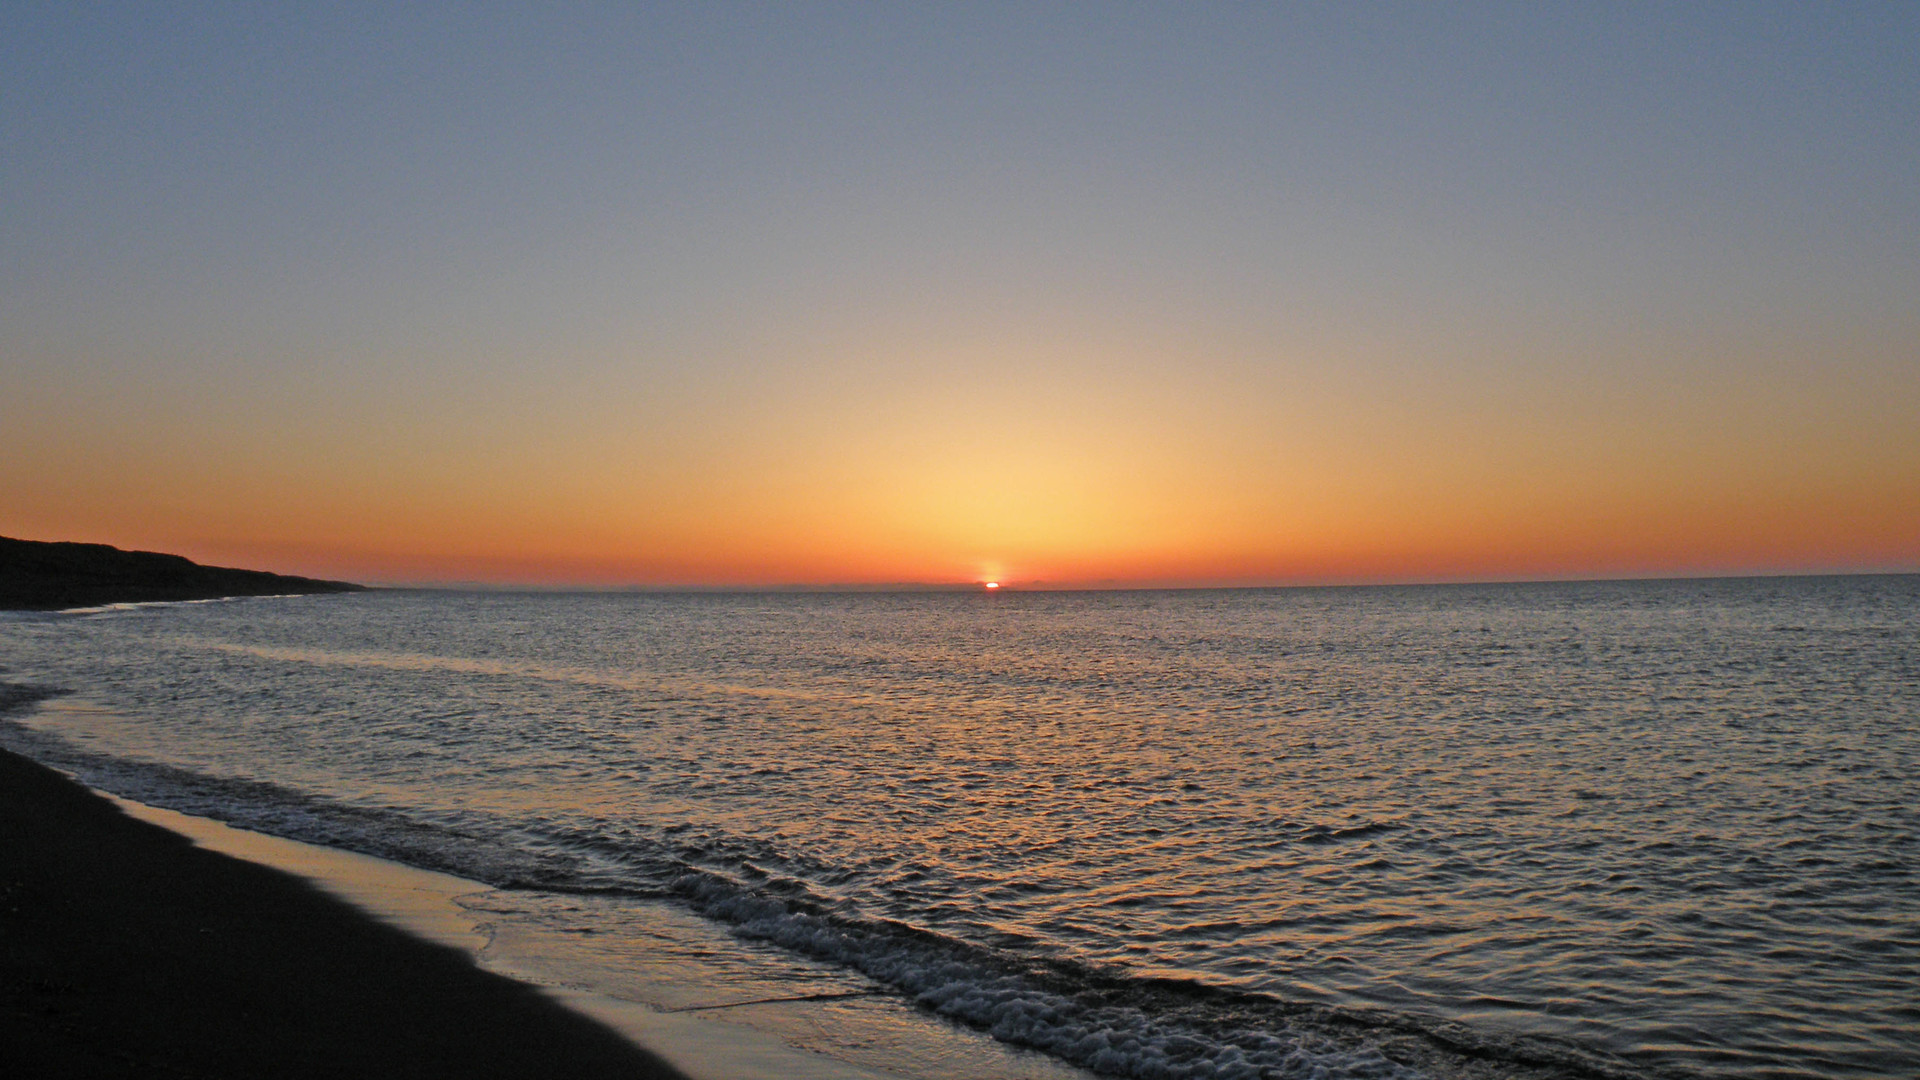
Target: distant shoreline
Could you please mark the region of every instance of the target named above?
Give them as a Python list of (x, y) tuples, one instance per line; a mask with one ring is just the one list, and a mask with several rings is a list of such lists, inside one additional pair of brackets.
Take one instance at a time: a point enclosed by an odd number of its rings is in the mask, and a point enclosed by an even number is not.
[(356, 592), (367, 587), (352, 583), (197, 564), (180, 555), (124, 550), (104, 544), (31, 541), (0, 537), (0, 610), (56, 610), (125, 603), (204, 600), (228, 597)]

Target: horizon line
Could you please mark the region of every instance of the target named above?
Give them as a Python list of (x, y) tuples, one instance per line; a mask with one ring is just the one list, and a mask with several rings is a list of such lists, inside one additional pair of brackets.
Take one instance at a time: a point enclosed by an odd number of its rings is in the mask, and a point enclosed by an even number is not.
[(1105, 579), (1090, 582), (1000, 581), (991, 589), (986, 581), (938, 582), (695, 584), (549, 584), (526, 582), (447, 581), (365, 581), (372, 590), (582, 594), (902, 594), (1235, 591), (1269, 591), (1293, 589), (1435, 588), (1479, 586), (1766, 580), (1801, 578), (1882, 577), (1920, 576), (1920, 568), (1881, 569), (1746, 571), (1748, 572), (1547, 576), (1510, 578), (1447, 578), (1363, 581), (1307, 581), (1260, 583), (1160, 583)]

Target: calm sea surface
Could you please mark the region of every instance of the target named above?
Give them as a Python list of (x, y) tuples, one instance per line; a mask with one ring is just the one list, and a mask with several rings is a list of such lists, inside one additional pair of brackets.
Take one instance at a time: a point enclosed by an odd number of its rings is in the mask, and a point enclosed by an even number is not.
[(1002, 1039), (1118, 1076), (1466, 1075), (1489, 1065), (1549, 1075), (1920, 1076), (1920, 579), (1912, 576), (1423, 588), (1050, 594), (526, 595), (403, 592), (153, 606), (0, 619), (0, 677), (73, 691), (0, 732), (0, 739), (119, 793), (273, 832), (383, 854), (543, 896), (632, 896), (677, 904), (749, 943), (824, 965)]

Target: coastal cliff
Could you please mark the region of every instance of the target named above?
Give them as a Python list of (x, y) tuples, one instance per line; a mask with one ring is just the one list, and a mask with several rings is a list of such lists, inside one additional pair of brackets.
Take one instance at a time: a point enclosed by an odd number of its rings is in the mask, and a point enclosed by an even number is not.
[(209, 599), (221, 597), (345, 592), (363, 590), (364, 585), (197, 564), (181, 556), (143, 551), (128, 551), (102, 544), (30, 541), (0, 537), (0, 609), (52, 610), (115, 603)]

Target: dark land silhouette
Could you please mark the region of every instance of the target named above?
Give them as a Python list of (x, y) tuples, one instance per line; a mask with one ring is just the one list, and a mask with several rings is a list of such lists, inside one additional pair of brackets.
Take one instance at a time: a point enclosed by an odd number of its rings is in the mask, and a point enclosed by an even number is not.
[(115, 603), (212, 599), (221, 597), (351, 592), (365, 588), (355, 584), (249, 570), (199, 565), (179, 555), (140, 551), (128, 551), (102, 544), (30, 541), (0, 537), (0, 609), (55, 610)]

